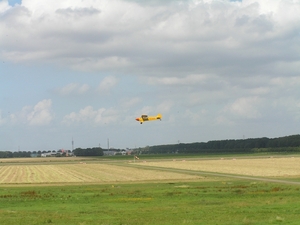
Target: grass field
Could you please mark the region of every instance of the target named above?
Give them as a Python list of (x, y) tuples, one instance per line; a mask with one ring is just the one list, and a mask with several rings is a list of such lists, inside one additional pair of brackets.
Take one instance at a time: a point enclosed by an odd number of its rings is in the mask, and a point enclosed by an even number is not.
[[(127, 160), (111, 160), (87, 159), (67, 161), (53, 158), (47, 161), (29, 160), (18, 161), (10, 160), (0, 163), (0, 224), (11, 225), (22, 224), (76, 224), (80, 225), (109, 224), (230, 224), (298, 224), (300, 211), (299, 200), (300, 183), (289, 184), (247, 179), (248, 176), (277, 179), (282, 180), (299, 179), (299, 157), (286, 157), (276, 158), (234, 158), (230, 157), (209, 159), (164, 159), (134, 162)], [(222, 176), (218, 173), (245, 175), (245, 177), (238, 178)], [(201, 171), (212, 172), (212, 175), (201, 175)]]

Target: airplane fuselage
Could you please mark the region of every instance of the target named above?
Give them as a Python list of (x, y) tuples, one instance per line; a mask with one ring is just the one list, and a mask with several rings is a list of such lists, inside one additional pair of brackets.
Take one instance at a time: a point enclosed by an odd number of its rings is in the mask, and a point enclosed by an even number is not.
[(141, 124), (146, 121), (159, 120), (157, 119), (161, 120), (162, 117), (161, 114), (156, 115), (158, 116), (153, 116), (143, 115), (140, 117), (136, 118), (136, 121), (139, 121)]

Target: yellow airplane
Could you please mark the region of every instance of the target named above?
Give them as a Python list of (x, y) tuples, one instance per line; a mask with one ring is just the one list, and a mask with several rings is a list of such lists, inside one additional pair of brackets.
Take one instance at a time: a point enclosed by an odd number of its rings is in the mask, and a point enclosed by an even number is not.
[(136, 121), (139, 121), (140, 123), (141, 124), (146, 121), (156, 120), (160, 119), (158, 120), (161, 120), (162, 116), (161, 114), (157, 114), (157, 116), (151, 116), (145, 115), (141, 115), (141, 117), (136, 118)]

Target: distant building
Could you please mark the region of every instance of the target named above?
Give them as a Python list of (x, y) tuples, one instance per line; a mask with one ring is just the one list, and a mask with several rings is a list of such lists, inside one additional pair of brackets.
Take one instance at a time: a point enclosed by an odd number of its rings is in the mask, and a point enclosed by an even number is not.
[(55, 152), (49, 152), (47, 153), (43, 153), (42, 152), (41, 157), (55, 157), (57, 153)]
[(122, 150), (121, 153), (123, 155), (127, 155), (127, 152), (124, 150)]
[(127, 155), (132, 155), (133, 151), (134, 150), (131, 150), (127, 149), (126, 152)]

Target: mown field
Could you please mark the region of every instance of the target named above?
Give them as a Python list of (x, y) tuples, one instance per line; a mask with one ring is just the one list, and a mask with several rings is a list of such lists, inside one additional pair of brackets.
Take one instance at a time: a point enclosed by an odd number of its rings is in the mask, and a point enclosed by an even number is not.
[(126, 182), (174, 180), (187, 180), (202, 179), (203, 177), (197, 175), (193, 175), (178, 173), (153, 170), (124, 166), (121, 164), (117, 165), (104, 163), (97, 163), (93, 162), (85, 163), (78, 162), (78, 163), (67, 164), (61, 163), (43, 165), (41, 164), (36, 165), (24, 164), (0, 166), (0, 184), (56, 184), (101, 183)]
[(197, 159), (165, 161), (158, 161), (142, 162), (143, 165), (181, 169), (199, 171), (207, 171), (212, 172), (245, 175), (251, 176), (274, 177), (300, 177), (300, 157), (288, 156), (290, 157), (275, 157), (253, 158), (238, 158), (234, 157), (213, 159)]
[[(53, 159), (45, 161), (32, 160), (16, 161), (1, 161), (0, 166), (0, 224), (76, 224), (80, 225), (97, 224), (229, 224), (298, 224), (300, 209), (299, 201), (300, 181), (298, 184), (299, 174), (299, 157), (286, 157), (276, 158), (234, 158), (230, 157), (207, 159), (160, 159), (142, 160), (134, 162), (130, 160), (108, 160), (88, 159), (72, 161), (64, 161)], [(283, 181), (295, 180), (293, 184), (247, 179), (247, 177), (258, 177)], [(238, 178), (219, 175), (244, 175)], [(212, 171), (211, 175), (200, 173)]]

